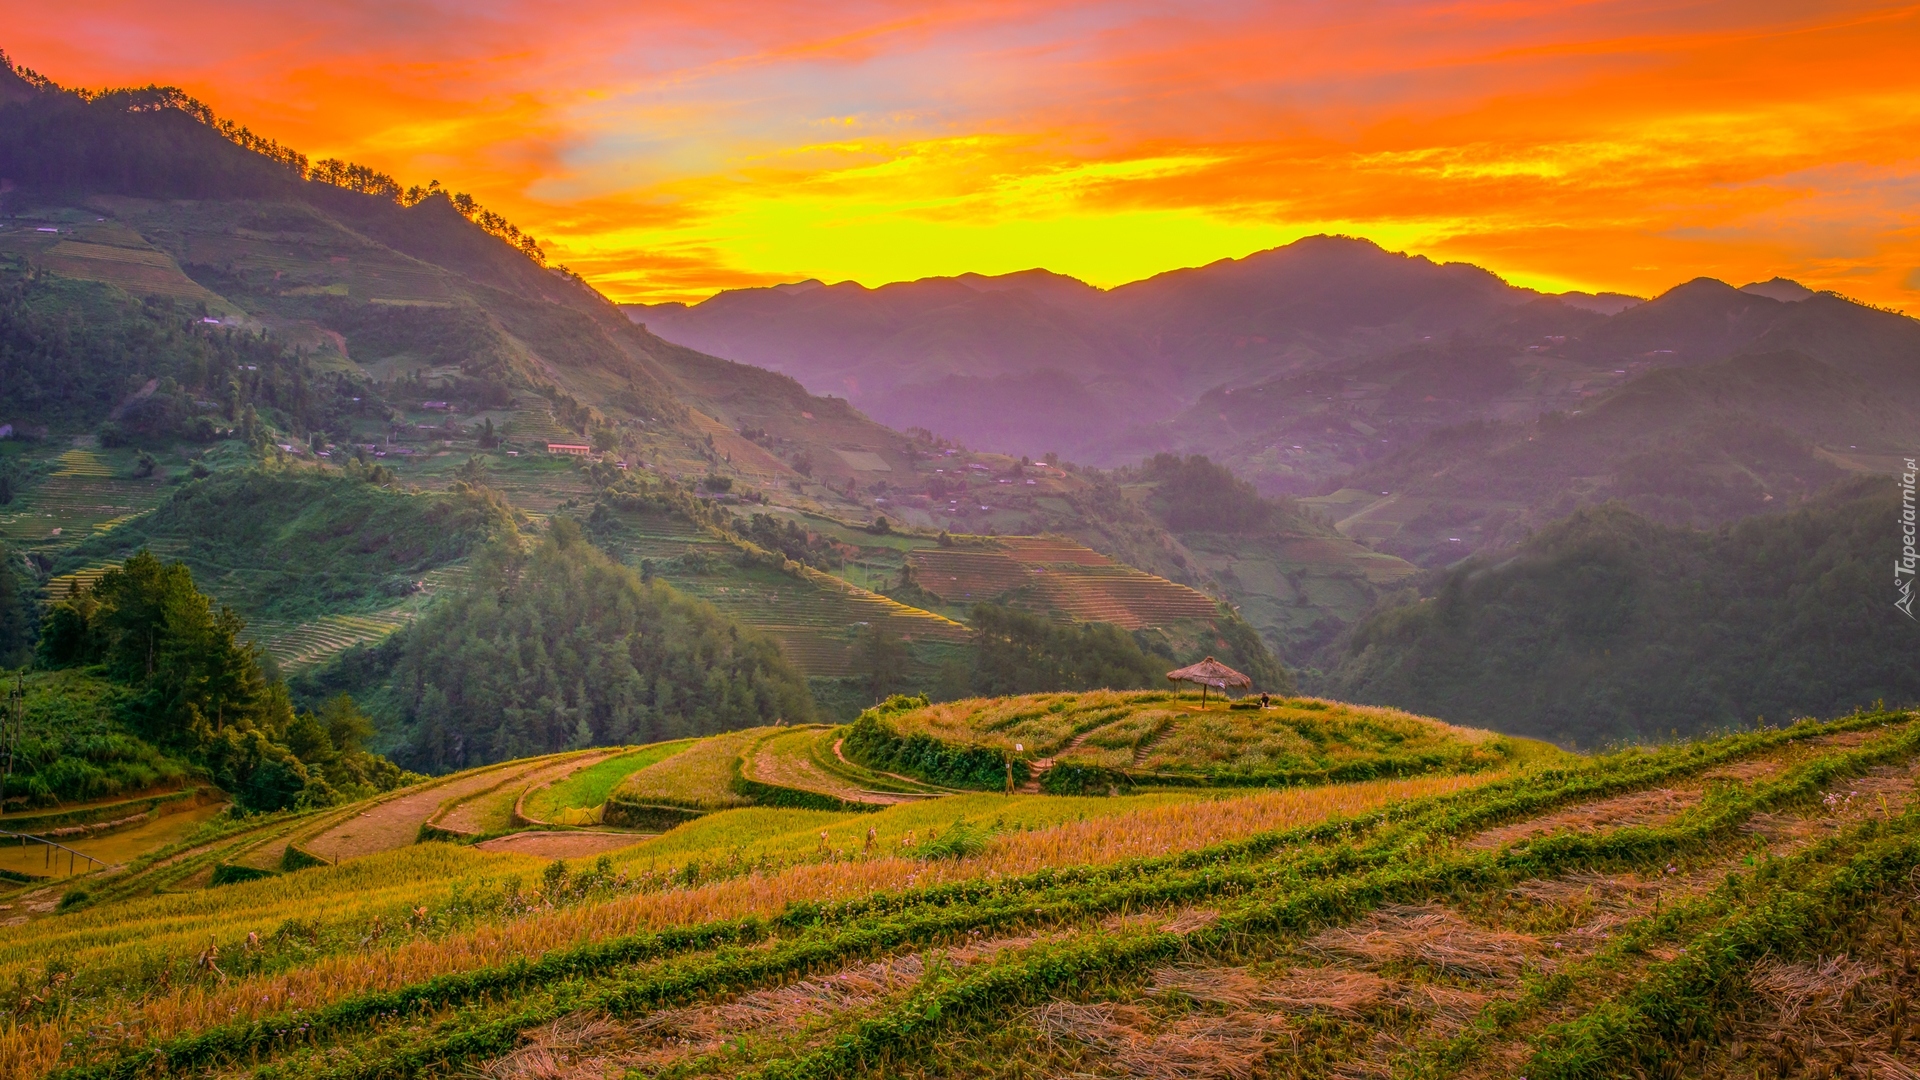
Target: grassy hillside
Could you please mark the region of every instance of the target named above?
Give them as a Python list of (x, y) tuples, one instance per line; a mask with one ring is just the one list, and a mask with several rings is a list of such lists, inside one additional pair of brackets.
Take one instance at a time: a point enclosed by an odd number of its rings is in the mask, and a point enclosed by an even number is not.
[[(154, 1067), (201, 1073), (260, 1068), (334, 1077), (516, 1073), (564, 1053), (571, 1069), (699, 1076), (981, 1075), (1259, 1075), (1310, 1061), (1325, 1071), (1458, 1076), (1484, 1069), (1560, 1078), (1713, 1069), (1908, 1061), (1900, 1002), (1917, 988), (1895, 957), (1912, 921), (1905, 881), (1920, 861), (1914, 778), (1920, 723), (1895, 712), (1517, 769), (1303, 788), (1088, 798), (978, 794), (904, 803), (874, 812), (749, 807), (712, 813), (658, 838), (564, 863), (472, 846), (418, 843), (260, 881), (157, 892), (156, 885), (348, 819), (309, 815), (212, 833), (84, 885), (88, 897), (0, 929), (0, 979), (22, 987), (14, 1023), (0, 1034), (0, 1067), (21, 1077), (122, 1075)], [(1805, 987), (1848, 989), (1809, 999)]]
[[(873, 422), (841, 398), (812, 396), (791, 378), (672, 346), (636, 326), (579, 281), (544, 269), (471, 202), (335, 163), (316, 163), (230, 128), (178, 91), (152, 90), (87, 99), (45, 85), (3, 106), (14, 123), (0, 151), (24, 162), (0, 245), (18, 257), (11, 323), (22, 377), (8, 380), (21, 420), (51, 435), (44, 458), (91, 428), (108, 444), (130, 438), (158, 465), (104, 446), (103, 473), (79, 486), (45, 467), (21, 474), (30, 507), (0, 527), (54, 553), (76, 541), (75, 529), (124, 519), (154, 504), (158, 482), (233, 452), (311, 460), (362, 459), (402, 483), (433, 487), (478, 480), (461, 463), (476, 457), (513, 507), (542, 518), (591, 493), (575, 469), (535, 467), (548, 441), (586, 442), (611, 459), (693, 483), (714, 477), (718, 493), (842, 539), (879, 515), (937, 532), (1068, 533), (1150, 573), (1238, 598), (1266, 597), (1268, 582), (1286, 580), (1291, 601), (1257, 605), (1268, 644), (1299, 656), (1369, 606), (1375, 578), (1394, 569), (1330, 534), (1301, 545), (1291, 533), (1198, 542), (1191, 553), (1151, 515), (1059, 469), (1022, 471), (1008, 459), (952, 459), (936, 441), (904, 437)], [(897, 624), (923, 673), (939, 669), (964, 633), (860, 590), (891, 589), (904, 549), (881, 536), (813, 564), (856, 587), (818, 579), (791, 591), (763, 572), (737, 582), (687, 574), (674, 581), (771, 632), (803, 667), (821, 679), (859, 679), (857, 624)], [(355, 597), (298, 611), (289, 597), (265, 597), (257, 636), (292, 666), (304, 666), (396, 626), (402, 614)], [(1142, 576), (1122, 567), (1046, 602), (1070, 615), (1133, 627)], [(1195, 623), (1169, 636), (1175, 654), (1220, 650), (1203, 597), (1188, 595)], [(767, 611), (788, 594), (822, 600), (815, 611)], [(821, 685), (823, 699), (856, 708), (852, 686)], [(241, 566), (213, 587), (235, 591)]]
[(5, 796), (8, 810), (44, 809), (62, 804), (125, 798), (144, 791), (178, 787), (203, 774), (183, 754), (153, 745), (124, 723), (118, 709), (120, 693), (113, 682), (82, 670), (35, 672), (17, 684), (25, 692), (21, 708), (23, 730)]
[(1360, 627), (1334, 680), (1341, 693), (1357, 700), (1391, 702), (1454, 721), (1581, 745), (1747, 725), (1758, 719), (1816, 714), (1879, 700), (1902, 702), (1920, 699), (1912, 665), (1913, 625), (1892, 606), (1896, 595), (1886, 568), (1896, 556), (1898, 498), (1888, 483), (1862, 481), (1831, 494), (1810, 508), (1706, 531), (1668, 527), (1616, 506), (1585, 510), (1543, 532), (1497, 563), (1473, 561), (1451, 570), (1419, 604), (1385, 612)]

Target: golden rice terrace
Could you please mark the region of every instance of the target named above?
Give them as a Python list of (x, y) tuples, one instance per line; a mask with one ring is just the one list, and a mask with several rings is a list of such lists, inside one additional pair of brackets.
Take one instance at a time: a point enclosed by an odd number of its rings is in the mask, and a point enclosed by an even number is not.
[[(1184, 695), (1080, 694), (890, 708), (868, 717), (957, 761), (968, 753), (1032, 755), (1196, 774), (1339, 754), (1378, 761), (1418, 753), (1487, 754), (1469, 770), (1259, 789), (1168, 785), (1081, 796), (970, 791), (857, 760), (853, 729), (777, 727), (649, 749), (583, 751), (474, 770), (331, 811), (209, 823), (163, 847), (93, 875), (20, 885), (1, 901), (0, 976), (11, 1020), (0, 1032), (0, 1075), (86, 1080), (126, 1077), (663, 1077), (690, 1078), (985, 1077), (1905, 1077), (1920, 1067), (1915, 875), (1920, 872), (1920, 726), (1911, 712), (1876, 712), (1592, 758), (1555, 754), (1400, 714), (1290, 698), (1271, 710), (1194, 711)], [(623, 793), (699, 814), (659, 834), (588, 823)], [(783, 806), (781, 790), (839, 800)]]

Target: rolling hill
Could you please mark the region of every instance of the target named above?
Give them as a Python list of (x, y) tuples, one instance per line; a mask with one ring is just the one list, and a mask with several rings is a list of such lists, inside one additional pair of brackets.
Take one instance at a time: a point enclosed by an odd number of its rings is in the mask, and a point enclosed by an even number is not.
[(1476, 268), (1397, 256), (1362, 241), (1318, 236), (1253, 256), (1165, 274), (1103, 292), (1041, 271), (900, 283), (875, 289), (815, 283), (724, 293), (700, 304), (628, 310), (664, 336), (779, 368), (816, 387), (831, 387), (883, 420), (1008, 453), (1060, 450), (1092, 464), (1122, 465), (1165, 451), (1206, 454), (1269, 492), (1306, 497), (1342, 534), (1431, 567), (1504, 546), (1581, 506), (1619, 499), (1664, 522), (1706, 525), (1794, 505), (1853, 473), (1885, 471), (1920, 397), (1920, 323), (1778, 279), (1737, 288), (1703, 277), (1647, 301), (1519, 290)]

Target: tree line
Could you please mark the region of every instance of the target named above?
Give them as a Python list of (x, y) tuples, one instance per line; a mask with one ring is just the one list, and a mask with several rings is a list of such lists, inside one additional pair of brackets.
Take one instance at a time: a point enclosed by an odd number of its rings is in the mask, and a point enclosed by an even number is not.
[[(483, 231), (498, 238), (540, 266), (547, 261), (538, 241), (468, 195), (444, 189), (438, 180), (403, 188), (390, 174), (332, 157), (311, 163), (306, 155), (217, 115), (209, 106), (176, 87), (146, 86), (93, 91), (63, 87), (0, 54), (0, 67), (36, 91), (32, 99), (5, 106), (9, 123), (0, 124), (0, 174), (43, 192), (104, 187), (121, 193), (183, 197), (238, 197), (287, 194), (302, 181), (327, 185), (411, 207), (438, 196)], [(208, 152), (209, 137), (228, 152)]]

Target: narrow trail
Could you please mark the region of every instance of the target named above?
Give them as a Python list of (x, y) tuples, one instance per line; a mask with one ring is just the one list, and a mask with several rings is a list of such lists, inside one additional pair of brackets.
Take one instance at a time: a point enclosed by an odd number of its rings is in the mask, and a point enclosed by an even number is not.
[(1029, 764), (1030, 771), (1028, 780), (1017, 789), (1018, 794), (1040, 794), (1042, 777), (1054, 767), (1057, 757), (1067, 755), (1085, 744), (1093, 733), (1092, 729), (1074, 737), (1053, 756), (1036, 759)]
[[(843, 753), (844, 736), (834, 741), (833, 750), (836, 759), (853, 768), (864, 769), (886, 777), (917, 786), (924, 786), (925, 782), (903, 775), (870, 768), (850, 761)], [(929, 792), (924, 794), (910, 793), (899, 793), (901, 797), (890, 801), (893, 803), (916, 801), (937, 796), (944, 793), (936, 792)]]
[(1148, 756), (1154, 748), (1167, 740), (1173, 732), (1175, 725), (1169, 720), (1163, 724), (1160, 729), (1137, 746), (1132, 761), (1132, 766), (1138, 768), (1144, 766)]

